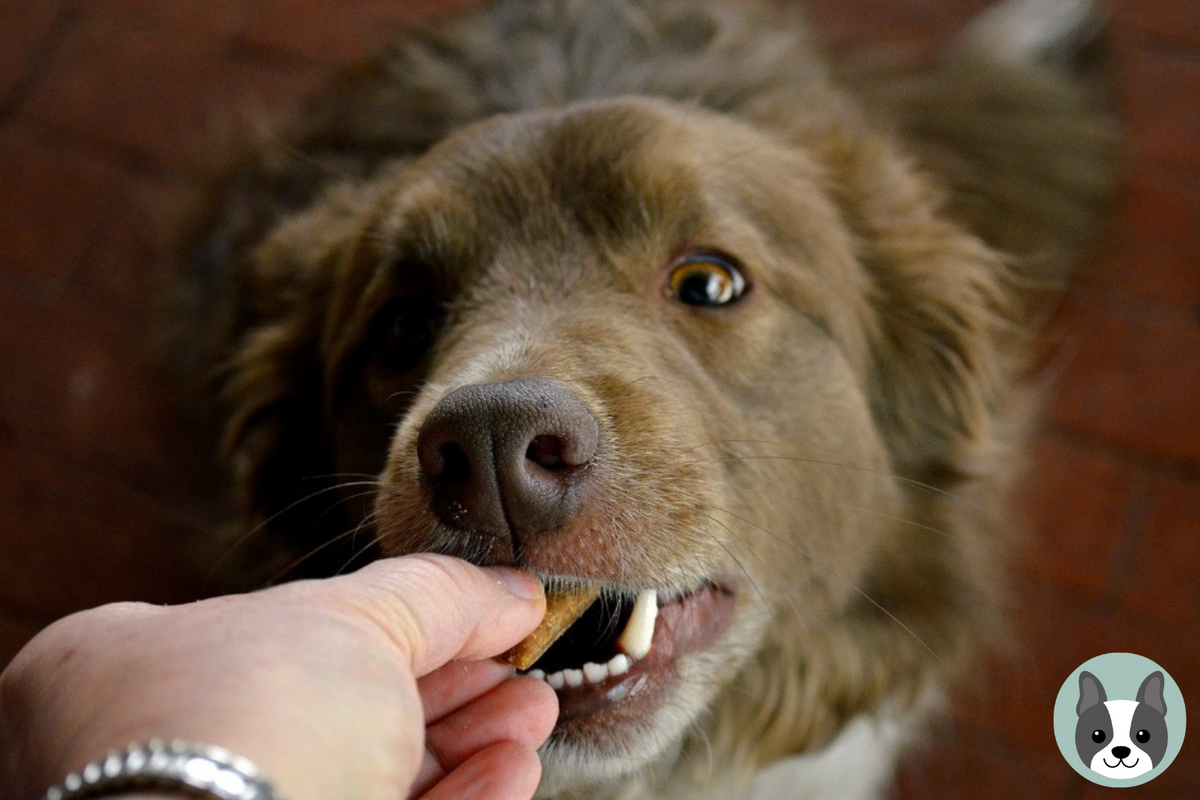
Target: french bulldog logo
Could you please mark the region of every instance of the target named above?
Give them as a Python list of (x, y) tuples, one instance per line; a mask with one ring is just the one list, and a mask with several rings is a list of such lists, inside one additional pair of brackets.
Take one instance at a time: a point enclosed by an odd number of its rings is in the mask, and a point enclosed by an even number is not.
[(1165, 717), (1167, 710), (1163, 697), (1164, 677), (1162, 671), (1156, 671), (1147, 676), (1138, 690), (1134, 700), (1108, 700), (1102, 683), (1091, 672), (1083, 671), (1079, 677), (1079, 700), (1077, 706), (1076, 747), (1083, 764), (1098, 774), (1111, 778), (1131, 778), (1144, 774), (1160, 763), (1167, 749), (1168, 734)]

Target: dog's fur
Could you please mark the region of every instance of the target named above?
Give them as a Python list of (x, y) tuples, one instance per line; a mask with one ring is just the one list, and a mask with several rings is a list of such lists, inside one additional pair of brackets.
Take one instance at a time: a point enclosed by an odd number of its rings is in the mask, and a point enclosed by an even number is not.
[[(347, 76), (223, 172), (207, 210), (189, 232), (185, 369), (216, 376), (225, 450), (253, 537), (280, 550), (245, 548), (270, 573), (300, 555), (299, 573), (329, 573), (357, 557), (434, 550), (604, 583), (612, 593), (654, 586), (667, 595), (717, 579), (737, 600), (731, 623), (709, 647), (677, 659), (667, 699), (637, 712), (563, 724), (546, 750), (545, 795), (569, 797), (730, 796), (758, 770), (790, 758), (807, 770), (807, 789), (784, 777), (796, 795), (872, 796), (918, 720), (998, 630), (1010, 525), (1002, 512), (1030, 402), (1022, 379), (1041, 290), (1058, 285), (1093, 223), (1112, 176), (1112, 129), (1086, 89), (1063, 68), (1005, 51), (979, 29), (938, 62), (895, 72), (825, 62), (793, 10), (714, 0), (511, 0), (409, 36)], [(566, 524), (529, 534), (454, 530), (432, 513), (416, 450), (423, 420), (456, 387), (534, 377), (567, 387), (596, 419), (600, 439), (586, 499)], [(665, 291), (671, 265), (692, 252), (716, 253), (742, 268), (751, 289), (728, 307), (689, 308)], [(371, 322), (398, 295), (445, 314), (430, 349), (415, 366), (390, 363)]]

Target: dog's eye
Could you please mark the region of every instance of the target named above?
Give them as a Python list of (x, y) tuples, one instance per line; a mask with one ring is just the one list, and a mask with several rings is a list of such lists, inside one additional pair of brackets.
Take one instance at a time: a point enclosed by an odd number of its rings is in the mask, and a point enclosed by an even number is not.
[(715, 255), (697, 254), (686, 258), (676, 264), (669, 274), (668, 295), (687, 305), (716, 307), (727, 305), (739, 299), (746, 290), (746, 281), (737, 268), (726, 260)]
[(1091, 737), (1094, 743), (1098, 744), (1102, 743), (1106, 740), (1107, 736), (1104, 730), (1097, 729), (1093, 731)]
[(444, 319), (444, 313), (438, 305), (426, 299), (407, 297), (399, 297), (389, 300), (371, 322), (369, 332), (373, 344), (392, 369), (401, 372), (411, 370), (419, 364), (432, 345)]
[(1138, 743), (1143, 744), (1149, 741), (1151, 737), (1150, 733), (1147, 730), (1143, 729), (1137, 732), (1135, 736)]

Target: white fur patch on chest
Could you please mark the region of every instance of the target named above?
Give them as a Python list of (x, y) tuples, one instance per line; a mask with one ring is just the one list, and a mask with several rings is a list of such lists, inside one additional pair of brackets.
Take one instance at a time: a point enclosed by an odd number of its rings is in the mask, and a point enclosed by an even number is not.
[(879, 800), (890, 786), (898, 759), (903, 751), (919, 741), (929, 715), (941, 702), (938, 694), (931, 692), (924, 701), (904, 715), (881, 714), (855, 717), (823, 750), (786, 759), (770, 766), (757, 776), (749, 793), (733, 800)]

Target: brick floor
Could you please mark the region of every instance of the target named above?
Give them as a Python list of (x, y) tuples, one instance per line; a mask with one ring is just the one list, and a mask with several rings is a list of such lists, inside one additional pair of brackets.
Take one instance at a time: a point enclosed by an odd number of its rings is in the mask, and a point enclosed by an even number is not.
[[(327, 68), (353, 59), (385, 38), (390, 28), (470, 2), (372, 0), (0, 0), (0, 320), (0, 589), (0, 666), (39, 628), (72, 609), (117, 599), (184, 601), (210, 591), (201, 534), (171, 490), (190, 449), (173, 434), (166, 402), (142, 366), (145, 342), (137, 323), (162, 265), (155, 246), (158, 227), (187, 192), (187, 164), (231, 108), (254, 104), (269, 112), (295, 102)], [(1094, 276), (1064, 315), (1065, 340), (1047, 421), (1033, 451), (1034, 479), (1018, 494), (1034, 535), (1016, 576), (1014, 626), (1019, 644), (1010, 657), (996, 660), (948, 723), (931, 732), (931, 749), (906, 765), (897, 798), (1037, 798), (1089, 800), (1111, 793), (1083, 782), (1059, 758), (1047, 720), (1060, 684), (1079, 663), (1110, 649), (1139, 652), (1167, 667), (1188, 696), (1200, 694), (1200, 391), (1200, 9), (1195, 0), (1114, 0), (1110, 33), (1117, 103), (1130, 135), (1130, 173), (1104, 246), (1093, 257)], [(923, 47), (943, 39), (988, 0), (809, 0), (813, 17), (839, 45), (890, 42)], [(1192, 741), (1162, 778), (1125, 794), (1136, 799), (1200, 796), (1200, 751)]]

